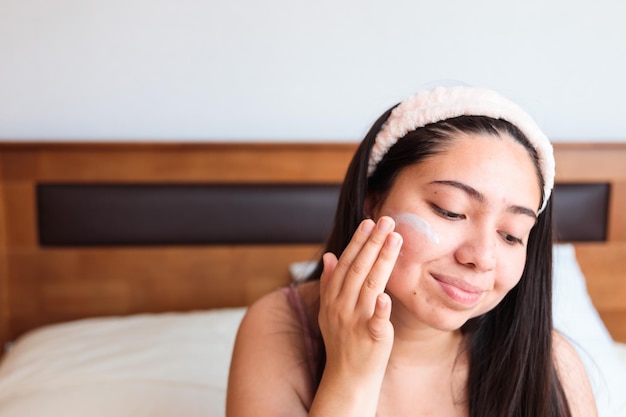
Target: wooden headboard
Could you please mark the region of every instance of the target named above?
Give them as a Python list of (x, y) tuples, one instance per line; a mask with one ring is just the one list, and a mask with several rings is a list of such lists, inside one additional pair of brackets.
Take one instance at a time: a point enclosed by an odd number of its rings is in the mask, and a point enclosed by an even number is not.
[[(307, 217), (323, 209), (305, 210), (314, 202), (297, 197), (296, 215), (278, 210), (283, 204), (265, 206), (268, 200), (285, 198), (284, 189), (314, 189), (329, 206), (357, 144), (353, 143), (190, 144), (148, 143), (0, 143), (0, 342), (11, 340), (28, 330), (49, 323), (94, 316), (188, 310), (247, 305), (270, 290), (289, 282), (288, 264), (315, 259), (320, 255), (320, 238), (312, 234), (290, 241), (283, 236), (307, 223)], [(556, 144), (558, 184), (605, 184), (604, 230), (593, 241), (575, 242), (579, 262), (587, 278), (590, 295), (614, 338), (626, 341), (626, 144)], [(212, 201), (238, 201), (228, 190), (242, 186), (257, 196), (248, 211), (238, 214), (241, 221), (216, 222)], [(111, 212), (136, 209), (133, 220), (109, 219)], [(255, 229), (255, 237), (248, 239), (232, 238), (230, 231)], [(175, 215), (162, 208), (163, 201), (174, 202)], [(219, 230), (221, 240), (210, 240), (211, 230)], [(138, 206), (119, 208), (126, 201), (137, 201)], [(279, 213), (273, 219), (265, 219), (267, 211)], [(86, 210), (96, 210), (97, 215), (85, 215)], [(92, 233), (83, 240), (82, 230)], [(331, 221), (332, 212), (321, 217)], [(176, 224), (176, 230), (161, 227)], [(180, 194), (181, 187), (192, 192)], [(133, 236), (123, 236), (125, 229)]]

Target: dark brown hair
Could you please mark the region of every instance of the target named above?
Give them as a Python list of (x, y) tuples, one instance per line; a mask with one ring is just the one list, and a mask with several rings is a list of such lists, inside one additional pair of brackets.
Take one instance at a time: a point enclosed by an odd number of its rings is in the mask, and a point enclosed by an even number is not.
[[(528, 242), (526, 264), (520, 281), (493, 310), (469, 320), (461, 329), (465, 337), (470, 364), (467, 391), (470, 417), (571, 417), (570, 411), (552, 359), (552, 205), (550, 199), (531, 231)], [(370, 178), (367, 177), (368, 160), (376, 135), (390, 114), (390, 109), (376, 121), (357, 150), (349, 166), (341, 191), (333, 228), (324, 250), (340, 256), (364, 216), (365, 197), (373, 193), (383, 195), (392, 185), (400, 170), (446, 150), (457, 133), (484, 133), (496, 136), (508, 134), (524, 146), (535, 163), (540, 189), (544, 188), (536, 151), (519, 129), (507, 121), (481, 116), (462, 116), (431, 124), (410, 132), (389, 149)], [(322, 269), (321, 261), (309, 279), (319, 279)], [(321, 360), (319, 378), (325, 366)]]

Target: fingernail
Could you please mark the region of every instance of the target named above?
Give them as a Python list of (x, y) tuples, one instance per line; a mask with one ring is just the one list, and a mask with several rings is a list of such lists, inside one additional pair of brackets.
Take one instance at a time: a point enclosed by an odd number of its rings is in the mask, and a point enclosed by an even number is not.
[(390, 218), (386, 217), (381, 217), (378, 222), (377, 226), (379, 231), (384, 232), (388, 232), (392, 230), (393, 226), (393, 222)]
[(402, 240), (401, 236), (397, 233), (394, 233), (390, 234), (387, 240), (388, 245), (391, 247), (397, 247), (402, 241)]
[(361, 225), (361, 231), (365, 234), (369, 234), (373, 230), (374, 226), (373, 220), (367, 219), (363, 221)]

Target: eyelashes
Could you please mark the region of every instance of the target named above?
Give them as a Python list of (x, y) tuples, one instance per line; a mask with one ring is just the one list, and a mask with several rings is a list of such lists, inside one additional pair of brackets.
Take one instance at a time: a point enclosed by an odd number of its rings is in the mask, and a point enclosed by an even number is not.
[(500, 232), (499, 234), (501, 235), (506, 242), (510, 244), (514, 244), (523, 245), (524, 243), (522, 239), (516, 237), (505, 232)]
[[(450, 211), (443, 208), (435, 204), (431, 203), (430, 205), (434, 212), (441, 217), (448, 220), (453, 221), (461, 221), (467, 219), (466, 215)], [(504, 241), (506, 243), (510, 245), (524, 245), (524, 241), (520, 238), (503, 231), (498, 231), (498, 233)]]
[(466, 216), (462, 214), (457, 213), (446, 210), (434, 204), (431, 204), (432, 209), (439, 215), (444, 218), (451, 220), (462, 220), (466, 219)]

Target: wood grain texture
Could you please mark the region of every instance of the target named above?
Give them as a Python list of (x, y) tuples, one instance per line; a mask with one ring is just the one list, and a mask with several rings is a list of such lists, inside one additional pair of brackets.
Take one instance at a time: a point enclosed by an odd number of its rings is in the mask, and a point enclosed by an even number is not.
[(86, 317), (109, 315), (124, 315), (141, 312), (184, 311), (248, 305), (263, 295), (290, 282), (288, 267), (290, 262), (316, 259), (320, 247), (313, 245), (274, 246), (162, 247), (153, 248), (139, 247), (113, 248), (75, 248), (28, 250), (13, 254), (13, 274), (20, 279), (11, 281), (12, 333), (18, 334), (40, 325)]
[[(9, 340), (10, 313), (9, 304), (9, 295), (8, 291), (9, 279), (7, 248), (7, 219), (5, 207), (6, 203), (6, 199), (4, 193), (4, 183), (0, 175), (0, 350), (1, 352), (3, 342)], [(2, 171), (2, 161), (0, 158), (0, 174)]]
[(608, 244), (594, 243), (576, 244), (576, 255), (582, 271), (587, 280), (587, 286), (591, 299), (614, 339), (626, 343), (626, 241)]
[[(143, 312), (180, 311), (249, 304), (271, 290), (289, 282), (288, 267), (290, 262), (317, 259), (320, 248), (314, 245), (199, 246), (179, 247), (87, 247), (43, 248), (38, 245), (35, 188), (37, 183), (236, 183), (333, 184), (341, 181), (357, 144), (325, 143), (236, 144), (28, 143), (0, 143), (0, 287), (0, 341), (4, 342), (40, 325), (92, 316), (133, 314)], [(626, 256), (626, 148), (625, 144), (556, 144), (557, 181), (566, 183), (609, 182), (611, 186), (609, 241), (605, 243), (576, 245), (579, 261), (588, 281), (589, 293), (611, 333), (616, 339), (626, 342), (626, 273), (623, 260)]]
[(334, 183), (343, 177), (349, 161), (356, 147), (354, 144), (292, 144), (288, 143), (268, 144), (259, 143), (209, 144), (112, 144), (87, 145), (77, 144), (60, 144), (4, 145), (6, 158), (4, 173), (7, 181), (74, 182), (137, 182), (142, 183), (161, 182), (200, 182), (209, 181), (225, 183), (235, 182)]

